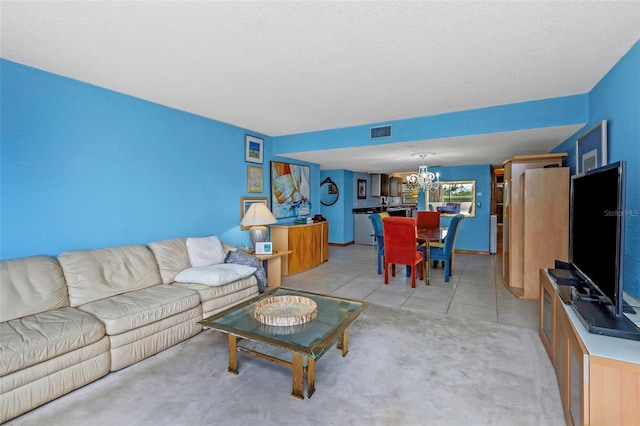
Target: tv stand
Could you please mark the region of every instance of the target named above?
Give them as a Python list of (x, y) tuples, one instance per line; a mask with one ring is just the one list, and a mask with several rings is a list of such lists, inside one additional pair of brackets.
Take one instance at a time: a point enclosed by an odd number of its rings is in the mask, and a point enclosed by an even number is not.
[[(572, 273), (567, 269), (548, 269), (549, 277), (553, 280), (562, 301), (574, 309), (585, 328), (591, 333), (640, 341), (640, 330), (630, 319), (623, 315), (619, 316), (613, 315), (610, 301), (596, 289), (584, 281), (575, 281), (571, 284), (570, 275), (559, 274), (558, 271)], [(632, 312), (625, 312), (635, 314), (632, 307), (625, 303)]]
[(576, 310), (578, 316), (590, 333), (598, 334), (640, 341), (640, 331), (626, 316), (617, 317), (612, 314), (606, 304), (599, 301), (587, 301), (578, 299), (573, 301), (571, 306)]
[(637, 313), (634, 308), (630, 305), (623, 299), (623, 313), (630, 314), (635, 314)]
[[(555, 280), (542, 268), (539, 275), (540, 281), (540, 309), (539, 334), (544, 347), (554, 367), (567, 424), (577, 425), (600, 424), (636, 424), (640, 418), (640, 375), (640, 341), (618, 338), (600, 334), (589, 333), (577, 310), (572, 305), (564, 303), (559, 294), (563, 291), (577, 292), (574, 287), (556, 285)], [(595, 316), (591, 310), (601, 313), (600, 309), (608, 310), (605, 304), (598, 302), (589, 302), (577, 300), (578, 305)], [(614, 317), (606, 312), (609, 318)]]

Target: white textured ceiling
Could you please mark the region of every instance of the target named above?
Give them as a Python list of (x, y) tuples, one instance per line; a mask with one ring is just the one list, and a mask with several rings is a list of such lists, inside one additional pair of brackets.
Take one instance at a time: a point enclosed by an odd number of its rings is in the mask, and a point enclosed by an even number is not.
[[(379, 122), (588, 92), (640, 37), (640, 1), (592, 1), (358, 2), (297, 2), (276, 1), (249, 2), (19, 1), (1, 1), (1, 56), (10, 60), (168, 106), (274, 136)], [(447, 152), (444, 143), (415, 141), (409, 151), (436, 151), (438, 164), (469, 164), (465, 148), (477, 148), (472, 163), (497, 163), (511, 155), (552, 148), (574, 132), (575, 125), (561, 128), (496, 135), (459, 138), (458, 152)], [(372, 172), (390, 168), (383, 161), (403, 147), (375, 146), (379, 158), (365, 167)], [(341, 150), (341, 168), (363, 171), (352, 150)], [(334, 169), (335, 153), (296, 156)], [(531, 149), (522, 148), (525, 143), (533, 144)]]

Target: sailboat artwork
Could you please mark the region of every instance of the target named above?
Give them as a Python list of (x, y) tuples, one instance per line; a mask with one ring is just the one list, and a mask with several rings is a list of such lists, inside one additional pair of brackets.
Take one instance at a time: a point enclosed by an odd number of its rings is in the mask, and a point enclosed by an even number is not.
[(276, 218), (283, 218), (309, 215), (311, 210), (309, 174), (310, 176), (310, 166), (271, 161), (271, 186), (272, 212)]

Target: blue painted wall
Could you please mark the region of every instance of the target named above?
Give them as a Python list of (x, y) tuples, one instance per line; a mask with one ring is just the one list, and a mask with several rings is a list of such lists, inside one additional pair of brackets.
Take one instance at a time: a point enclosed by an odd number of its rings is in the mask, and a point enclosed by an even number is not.
[[(272, 137), (166, 107), (1, 59), (1, 129), (0, 258), (6, 259), (39, 254), (58, 255), (61, 251), (149, 242), (165, 238), (218, 234), (224, 241), (234, 245), (249, 244), (248, 232), (239, 228), (240, 196), (269, 196), (269, 160), (288, 161), (272, 155)], [(263, 194), (247, 194), (247, 165), (256, 165), (244, 162), (244, 133), (263, 137), (265, 142)], [(312, 212), (320, 213), (319, 190), (319, 165), (311, 165)]]
[(608, 120), (608, 162), (627, 160), (626, 223), (624, 262), (624, 290), (635, 297), (640, 299), (640, 236), (640, 41), (636, 43), (630, 50), (597, 84), (588, 95), (588, 122), (586, 126), (553, 150), (555, 152), (569, 152), (566, 161), (574, 175), (576, 168), (575, 141), (577, 137), (602, 120)]
[(329, 222), (329, 239), (330, 243), (344, 244), (354, 241), (354, 234), (352, 214), (353, 203), (352, 199), (353, 195), (352, 185), (353, 173), (345, 170), (322, 170), (320, 173), (321, 182), (328, 177), (335, 183), (339, 191), (339, 197), (337, 202), (331, 206), (321, 206), (321, 213)]
[[(461, 222), (455, 245), (456, 249), (485, 252), (489, 253), (490, 229), (491, 197), (491, 174), (490, 165), (474, 165), (470, 166), (440, 167), (430, 167), (429, 170), (435, 173), (440, 172), (440, 180), (445, 181), (476, 180), (476, 213), (475, 217), (467, 217)], [(447, 226), (451, 219), (450, 215), (441, 217), (441, 226)]]
[[(274, 138), (274, 153), (283, 155), (287, 153), (362, 146), (470, 135), (567, 125), (584, 123), (587, 94), (580, 94), (571, 96), (539, 100), (415, 118), (379, 123), (283, 136)], [(375, 140), (370, 140), (369, 130), (371, 126), (393, 124), (392, 137)]]
[[(368, 173), (354, 172), (353, 173), (352, 189), (353, 191), (352, 200), (353, 204), (353, 208), (376, 207), (381, 206), (380, 200), (380, 196), (372, 197), (371, 177)], [(358, 195), (357, 190), (358, 180), (366, 180), (366, 199), (358, 199)]]

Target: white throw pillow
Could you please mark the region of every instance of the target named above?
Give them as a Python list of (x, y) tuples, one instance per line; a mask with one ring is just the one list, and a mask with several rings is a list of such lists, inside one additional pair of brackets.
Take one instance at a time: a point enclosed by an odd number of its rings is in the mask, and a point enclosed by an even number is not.
[(175, 281), (189, 283), (198, 283), (213, 286), (218, 286), (227, 284), (240, 279), (245, 278), (251, 275), (256, 271), (255, 267), (237, 264), (223, 263), (221, 264), (211, 265), (203, 267), (196, 267), (183, 270), (175, 276)]
[(198, 267), (224, 263), (226, 255), (222, 244), (216, 235), (211, 237), (187, 238), (186, 243), (189, 259), (192, 267)]

